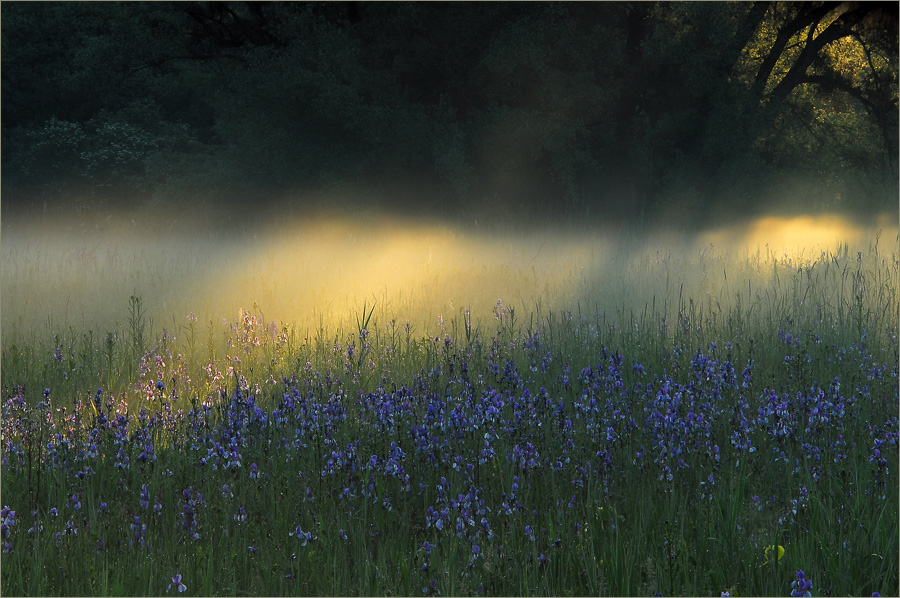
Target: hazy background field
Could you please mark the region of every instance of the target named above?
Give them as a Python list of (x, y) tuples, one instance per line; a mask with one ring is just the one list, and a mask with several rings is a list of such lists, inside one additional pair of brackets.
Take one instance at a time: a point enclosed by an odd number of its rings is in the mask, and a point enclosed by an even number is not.
[(296, 325), (300, 331), (351, 323), (364, 307), (375, 305), (375, 320), (384, 326), (393, 318), (402, 326), (407, 320), (423, 334), (438, 330), (438, 315), (448, 322), (469, 308), (474, 319), (490, 319), (498, 299), (521, 314), (558, 309), (582, 310), (587, 313), (643, 310), (652, 304), (677, 308), (677, 301), (712, 301), (726, 308), (742, 293), (746, 302), (765, 281), (771, 262), (800, 265), (827, 255), (869, 254), (876, 246), (886, 258), (897, 251), (897, 222), (888, 215), (854, 222), (838, 216), (766, 217), (697, 232), (661, 225), (647, 229), (532, 226), (520, 224), (450, 223), (381, 213), (326, 209), (301, 215), (273, 214), (272, 219), (241, 223), (241, 214), (170, 214), (138, 210), (96, 215), (81, 213), (5, 218), (2, 223), (2, 328), (4, 337), (47, 342), (66, 328), (103, 335), (128, 321), (129, 296), (141, 297), (157, 334), (164, 328), (175, 335), (194, 313), (201, 329), (237, 319), (242, 308), (275, 323)]

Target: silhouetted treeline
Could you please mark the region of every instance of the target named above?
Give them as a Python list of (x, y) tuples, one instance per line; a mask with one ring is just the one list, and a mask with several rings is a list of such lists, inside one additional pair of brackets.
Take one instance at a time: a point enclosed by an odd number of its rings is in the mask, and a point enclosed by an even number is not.
[(3, 2), (2, 9), (2, 179), (4, 204), (54, 200), (105, 203), (119, 201), (260, 201), (320, 190), (362, 194), (404, 209), (417, 205), (449, 211), (505, 211), (636, 218), (673, 206), (690, 213), (767, 207), (765, 202), (788, 197), (800, 208), (869, 210), (896, 206), (898, 142), (898, 41), (896, 3), (455, 3), (67, 2), (57, 3)]

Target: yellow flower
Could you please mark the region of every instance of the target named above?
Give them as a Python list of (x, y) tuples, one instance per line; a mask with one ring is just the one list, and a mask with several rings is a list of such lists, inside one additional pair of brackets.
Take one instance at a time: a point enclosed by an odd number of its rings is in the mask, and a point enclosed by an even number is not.
[[(762, 566), (766, 566), (769, 562), (769, 555), (770, 551), (776, 551), (776, 545), (770, 545), (765, 548), (764, 553), (766, 559)], [(778, 544), (777, 549), (777, 561), (780, 561), (784, 555), (785, 551), (784, 547)]]

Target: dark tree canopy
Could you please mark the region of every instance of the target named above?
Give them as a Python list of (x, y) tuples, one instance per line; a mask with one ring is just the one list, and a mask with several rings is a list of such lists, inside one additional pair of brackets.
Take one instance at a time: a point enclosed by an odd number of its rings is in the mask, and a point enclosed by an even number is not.
[(263, 200), (325, 189), (356, 190), (403, 209), (415, 205), (452, 211), (518, 210), (566, 218), (638, 217), (665, 210), (697, 212), (767, 209), (767, 202), (789, 196), (798, 209), (894, 210), (897, 193), (898, 121), (898, 21), (895, 3), (465, 3), (243, 2), (2, 3), (2, 177), (4, 205), (44, 201), (118, 202)]

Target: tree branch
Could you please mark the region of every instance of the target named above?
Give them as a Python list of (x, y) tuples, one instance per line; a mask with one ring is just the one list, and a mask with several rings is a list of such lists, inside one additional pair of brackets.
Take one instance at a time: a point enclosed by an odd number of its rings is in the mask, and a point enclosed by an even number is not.
[(820, 52), (825, 46), (852, 33), (852, 29), (870, 10), (861, 5), (840, 15), (804, 47), (797, 59), (786, 74), (772, 91), (771, 98), (776, 102), (783, 101), (804, 79), (806, 72)]
[(804, 75), (799, 83), (808, 83), (817, 85), (825, 91), (830, 91), (837, 90), (846, 93), (860, 102), (870, 114), (874, 114), (877, 110), (877, 106), (862, 93), (863, 92), (846, 81), (834, 76), (820, 75)]
[(862, 48), (867, 60), (869, 66), (873, 75), (877, 80), (878, 72), (874, 64), (872, 54), (868, 46), (865, 42), (862, 37), (858, 32), (854, 31), (851, 35), (859, 43)]
[(840, 4), (839, 2), (827, 2), (813, 9), (801, 8), (799, 13), (795, 17), (779, 30), (775, 41), (760, 67), (755, 78), (754, 87), (756, 97), (761, 97), (766, 84), (776, 64), (784, 52), (787, 45), (794, 35), (813, 24), (817, 23)]

